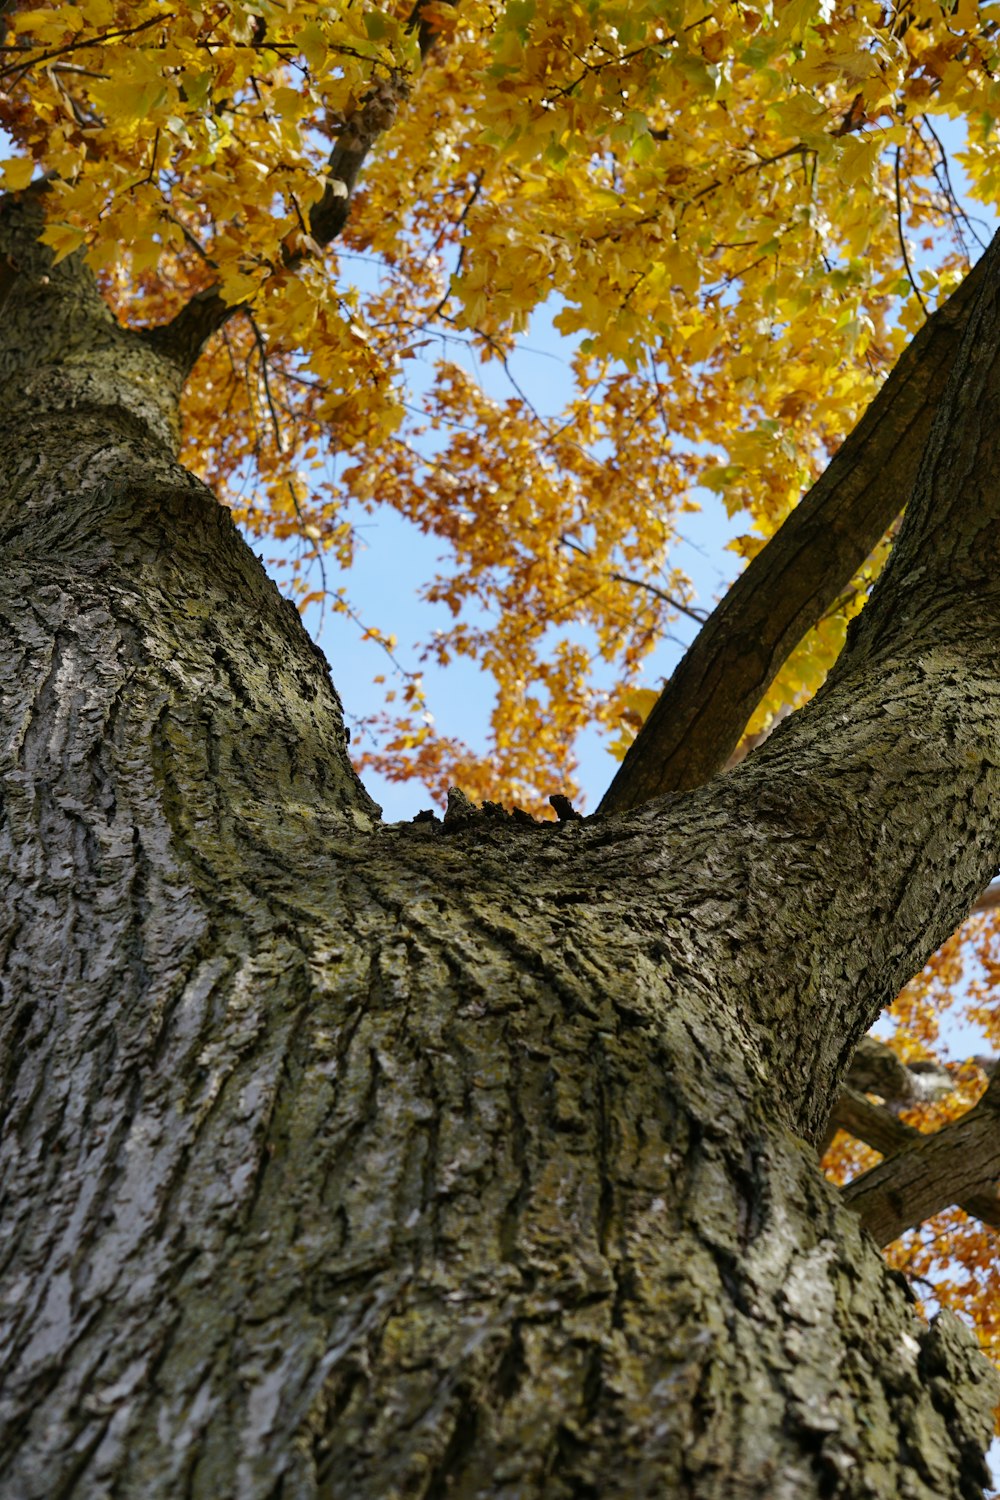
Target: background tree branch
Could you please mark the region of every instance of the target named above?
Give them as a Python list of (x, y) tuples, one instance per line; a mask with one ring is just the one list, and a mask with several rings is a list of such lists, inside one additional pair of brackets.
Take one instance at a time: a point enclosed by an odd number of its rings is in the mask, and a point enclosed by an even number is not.
[(878, 1105), (853, 1088), (845, 1087), (835, 1105), (831, 1119), (830, 1136), (836, 1135), (837, 1131), (843, 1129), (886, 1157), (907, 1150), (917, 1140), (923, 1138), (920, 1131), (902, 1121), (883, 1105)]
[[(950, 1133), (981, 1109), (986, 1125), (975, 1126), (975, 1142), (984, 1152), (982, 1182), (970, 1189), (954, 1188), (955, 1196), (939, 1203), (934, 1213), (956, 1202), (967, 1214), (1000, 1229), (1000, 1205), (995, 1184), (1000, 1168), (993, 1172), (991, 1132), (997, 1135), (996, 1151), (1000, 1154), (1000, 1120), (997, 1116), (997, 1059), (986, 1057), (974, 1059), (992, 1080), (986, 1094), (974, 1110), (935, 1135), (928, 1135), (899, 1119), (892, 1106), (903, 1106), (949, 1092), (954, 1085), (947, 1069), (935, 1063), (905, 1064), (887, 1045), (868, 1035), (860, 1042), (845, 1084), (836, 1102), (818, 1155), (823, 1156), (840, 1129), (900, 1164), (876, 1178), (869, 1172), (855, 1179), (843, 1192), (862, 1216), (871, 1215), (879, 1235), (917, 1211), (908, 1187), (914, 1176), (914, 1162), (922, 1173), (924, 1157), (918, 1155), (905, 1162), (899, 1160), (908, 1153), (923, 1153), (928, 1141), (947, 1136), (934, 1151), (948, 1151), (953, 1138)], [(935, 1196), (952, 1192), (942, 1168), (938, 1173)], [(961, 1152), (967, 1147), (967, 1133), (954, 1136)], [(885, 1102), (875, 1103), (865, 1093), (875, 1093)], [(889, 1243), (895, 1234), (880, 1243)], [(887, 1165), (884, 1161), (873, 1172)]]
[(877, 1149), (891, 1153), (882, 1162), (847, 1185), (842, 1196), (883, 1248), (905, 1231), (956, 1203), (969, 1213), (991, 1225), (1000, 1227), (1000, 1199), (996, 1193), (1000, 1172), (1000, 1074), (995, 1073), (981, 1101), (957, 1121), (930, 1135), (914, 1130), (863, 1098), (845, 1090), (835, 1109), (843, 1113), (846, 1127)]

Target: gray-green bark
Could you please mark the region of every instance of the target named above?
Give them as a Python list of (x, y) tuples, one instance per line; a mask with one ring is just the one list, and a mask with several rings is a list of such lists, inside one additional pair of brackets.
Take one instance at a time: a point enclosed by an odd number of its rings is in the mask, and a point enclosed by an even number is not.
[[(30, 200), (0, 209), (0, 247), (18, 269), (14, 314), (0, 330), (0, 727), (2, 760), (0, 1014), (0, 1496), (133, 1500), (648, 1497), (958, 1499), (980, 1493), (995, 1390), (990, 1372), (954, 1318), (923, 1329), (859, 1222), (817, 1170), (814, 1149), (858, 1038), (983, 887), (998, 859), (1000, 698), (990, 573), (916, 589), (897, 567), (829, 690), (730, 776), (627, 816), (528, 828), (499, 817), (384, 827), (346, 761), (339, 705), (323, 663), (212, 497), (176, 465), (171, 444), (177, 375), (155, 347), (112, 326), (78, 263), (46, 267)], [(948, 536), (969, 532), (957, 503)]]

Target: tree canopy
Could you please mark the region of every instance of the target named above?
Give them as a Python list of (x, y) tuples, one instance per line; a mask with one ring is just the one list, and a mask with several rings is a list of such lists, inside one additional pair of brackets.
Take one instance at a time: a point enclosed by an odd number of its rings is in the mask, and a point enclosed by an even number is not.
[[(963, 210), (950, 173), (957, 156), (974, 196), (992, 209), (1000, 194), (995, 119), (1000, 108), (1000, 5), (909, 0), (897, 5), (788, 0), (750, 5), (672, 0), (521, 0), (387, 5), (225, 0), (173, 8), (156, 0), (83, 0), (75, 5), (4, 4), (0, 124), (11, 141), (0, 184), (14, 193), (48, 173), (46, 240), (60, 258), (84, 247), (115, 315), (170, 349), (187, 369), (182, 453), (255, 537), (291, 547), (288, 586), (302, 606), (317, 599), (356, 617), (350, 578), (361, 514), (389, 507), (440, 542), (444, 561), (423, 596), (448, 607), (451, 623), (420, 644), (427, 661), (473, 660), (497, 683), (491, 743), (484, 754), (461, 743), (461, 726), (435, 725), (418, 670), (396, 662), (391, 619), (358, 621), (390, 653), (384, 709), (360, 727), (359, 766), (536, 808), (554, 788), (571, 792), (578, 734), (599, 723), (622, 754), (658, 695), (642, 671), (673, 619), (696, 602), (672, 549), (703, 486), (746, 522), (738, 553), (753, 561), (808, 494), (824, 505), (809, 553), (793, 552), (805, 599), (757, 677), (734, 733), (755, 736), (819, 687), (890, 548), (893, 521), (905, 501), (912, 412), (878, 504), (845, 522), (844, 486), (820, 493), (816, 483), (879, 391), (887, 400), (927, 371), (962, 314), (962, 287), (983, 231)], [(990, 1051), (1000, 1050), (1000, 1022), (990, 988), (1000, 976), (1000, 922), (984, 911), (949, 942), (897, 1001), (894, 1047), (904, 1062), (926, 1062), (963, 983)], [(994, 1233), (956, 1208), (889, 1252), (934, 1298), (971, 1314), (986, 1348), (1000, 1355), (1000, 1286)], [(533, 313), (546, 305), (566, 339), (576, 390), (557, 418), (539, 415), (511, 377), (509, 397), (489, 396), (470, 373), (463, 346), (507, 369)], [(983, 1093), (985, 1072), (971, 1062), (902, 1116), (925, 1131), (953, 1121)], [(829, 1163), (840, 1176), (870, 1160), (841, 1135)], [(929, 421), (934, 391), (921, 385), (913, 403)], [(824, 536), (846, 574), (830, 583)], [(756, 593), (774, 619), (776, 594)]]

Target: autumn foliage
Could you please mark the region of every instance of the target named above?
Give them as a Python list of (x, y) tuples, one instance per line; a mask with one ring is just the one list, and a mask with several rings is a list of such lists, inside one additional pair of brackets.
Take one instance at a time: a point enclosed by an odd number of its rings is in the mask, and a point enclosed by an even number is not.
[[(702, 487), (745, 520), (737, 551), (749, 559), (778, 528), (857, 420), (909, 338), (967, 271), (982, 230), (964, 214), (952, 183), (956, 160), (984, 206), (1000, 196), (995, 120), (1000, 108), (1000, 4), (791, 0), (746, 5), (683, 0), (534, 0), (325, 4), (302, 0), (221, 0), (173, 7), (159, 0), (4, 5), (0, 124), (9, 138), (0, 186), (15, 191), (50, 173), (48, 241), (59, 257), (84, 247), (118, 316), (138, 326), (165, 325), (200, 293), (226, 308), (186, 387), (182, 453), (266, 549), (282, 542), (288, 585), (303, 606), (321, 599), (385, 646), (385, 706), (354, 733), (361, 767), (535, 807), (555, 787), (572, 790), (575, 741), (595, 724), (622, 754), (656, 692), (643, 667), (679, 611), (696, 603), (672, 550)], [(381, 619), (362, 619), (350, 591), (361, 521), (389, 507), (438, 542), (442, 566), (423, 591), (450, 621), (423, 642), (396, 644), (392, 600)], [(987, 1051), (1000, 1050), (991, 986), (1000, 975), (1000, 922), (979, 916), (903, 992), (895, 1044), (906, 1059), (933, 1051), (943, 1015), (966, 983)], [(1000, 1305), (995, 1236), (955, 1211), (892, 1250), (930, 1296), (971, 1312), (987, 1346), (1000, 1357)], [(485, 393), (468, 357), (506, 369), (533, 314), (543, 306), (566, 338), (575, 391), (556, 417), (537, 413), (510, 372), (506, 398)], [(885, 540), (784, 668), (746, 729), (755, 734), (818, 688), (889, 549)], [(419, 664), (459, 659), (475, 662), (497, 685), (489, 749), (476, 754), (433, 718)], [(985, 1079), (970, 1065), (946, 1098), (907, 1118), (932, 1129), (972, 1104)], [(860, 1165), (862, 1149), (839, 1139), (830, 1166), (840, 1175)], [(356, 178), (336, 172), (362, 131), (365, 157)]]

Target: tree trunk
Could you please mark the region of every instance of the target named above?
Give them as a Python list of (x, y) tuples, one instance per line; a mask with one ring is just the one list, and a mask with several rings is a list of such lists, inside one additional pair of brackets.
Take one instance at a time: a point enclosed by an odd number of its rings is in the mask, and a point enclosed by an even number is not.
[(814, 1149), (858, 1037), (986, 883), (998, 846), (1000, 699), (984, 583), (974, 609), (922, 609), (899, 567), (829, 690), (732, 775), (623, 817), (527, 826), (498, 814), (384, 827), (347, 761), (339, 704), (324, 663), (212, 497), (175, 463), (171, 444), (180, 374), (153, 342), (115, 327), (75, 258), (53, 268), (35, 245), (39, 213), (31, 195), (0, 207), (0, 247), (17, 270), (16, 304), (0, 331), (2, 614), (2, 1031), (0, 1035), (0, 1492), (6, 1500), (215, 1500), (595, 1497), (808, 1498), (978, 1496), (996, 1386), (970, 1335), (950, 1316), (925, 1329), (858, 1221), (818, 1171)]

